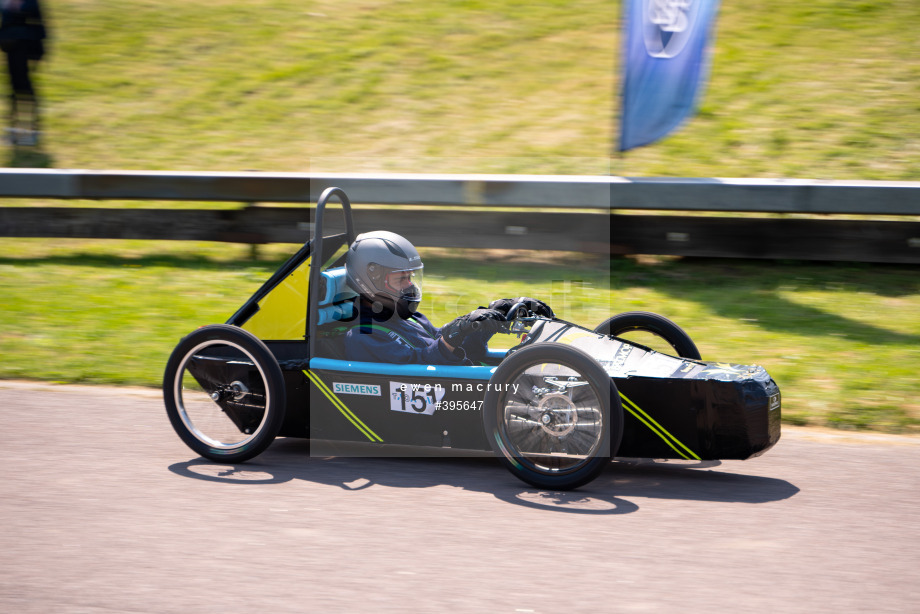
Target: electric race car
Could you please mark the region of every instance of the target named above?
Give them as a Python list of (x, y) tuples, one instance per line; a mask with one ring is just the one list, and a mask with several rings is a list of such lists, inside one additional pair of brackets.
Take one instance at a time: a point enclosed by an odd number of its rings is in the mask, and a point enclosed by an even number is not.
[[(262, 453), (277, 436), (374, 444), (383, 453), (387, 447), (492, 451), (514, 475), (535, 487), (558, 490), (575, 488), (594, 479), (614, 457), (698, 460), (747, 459), (761, 454), (779, 441), (782, 400), (777, 385), (762, 367), (702, 361), (694, 342), (678, 325), (659, 315), (636, 311), (615, 315), (593, 329), (531, 312), (523, 302), (510, 308), (503, 332), (518, 337), (510, 350), (493, 350), (476, 366), (415, 365), (346, 361), (343, 332), (354, 315), (356, 293), (345, 284), (344, 253), (355, 238), (350, 202), (342, 189), (328, 188), (317, 202), (313, 238), (286, 262), (226, 323), (198, 328), (180, 341), (166, 364), (163, 388), (167, 414), (176, 433), (196, 454), (221, 463), (240, 463)], [(326, 204), (333, 196), (340, 201), (346, 226), (343, 234), (322, 236)], [(626, 338), (637, 330), (665, 343), (665, 352)]]

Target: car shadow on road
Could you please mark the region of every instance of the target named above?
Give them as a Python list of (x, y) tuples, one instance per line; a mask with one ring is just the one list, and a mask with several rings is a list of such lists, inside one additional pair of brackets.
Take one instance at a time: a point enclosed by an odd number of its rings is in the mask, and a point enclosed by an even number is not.
[(419, 489), (445, 485), (490, 495), (513, 505), (564, 513), (603, 515), (632, 513), (641, 509), (636, 500), (646, 498), (761, 504), (793, 497), (800, 490), (785, 480), (716, 470), (721, 464), (717, 461), (698, 463), (691, 465), (640, 460), (614, 462), (594, 481), (574, 491), (546, 491), (525, 485), (512, 476), (495, 458), (485, 454), (474, 457), (439, 456), (417, 457), (373, 457), (341, 454), (319, 455), (314, 447), (312, 456), (309, 441), (295, 439), (279, 439), (254, 462), (226, 465), (199, 458), (170, 465), (169, 470), (180, 476), (231, 485), (274, 484), (298, 480), (356, 491), (378, 486)]

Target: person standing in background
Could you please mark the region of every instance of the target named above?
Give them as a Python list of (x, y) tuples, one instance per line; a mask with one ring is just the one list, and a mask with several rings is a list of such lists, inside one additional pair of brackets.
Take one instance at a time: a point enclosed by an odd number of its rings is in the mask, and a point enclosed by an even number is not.
[(0, 22), (0, 48), (6, 54), (11, 93), (10, 98), (10, 124), (8, 130), (9, 140), (13, 145), (37, 146), (39, 134), (39, 104), (30, 73), (32, 63), (41, 60), (45, 53), (45, 41), (47, 34), (40, 6), (38, 0), (0, 0), (0, 8), (2, 15)]

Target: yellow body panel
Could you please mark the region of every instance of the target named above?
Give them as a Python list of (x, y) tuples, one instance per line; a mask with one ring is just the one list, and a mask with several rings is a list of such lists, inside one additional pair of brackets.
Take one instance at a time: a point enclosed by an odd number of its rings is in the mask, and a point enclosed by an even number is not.
[(304, 340), (306, 333), (306, 321), (309, 281), (309, 258), (274, 288), (259, 302), (259, 310), (241, 327), (263, 340)]

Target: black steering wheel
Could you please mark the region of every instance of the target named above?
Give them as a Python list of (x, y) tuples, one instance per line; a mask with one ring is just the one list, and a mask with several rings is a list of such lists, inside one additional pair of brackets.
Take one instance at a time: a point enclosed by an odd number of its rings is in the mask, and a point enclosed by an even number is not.
[(524, 302), (518, 302), (509, 309), (506, 315), (506, 322), (512, 322), (517, 319), (521, 319), (529, 317), (534, 317), (533, 313), (529, 311)]

